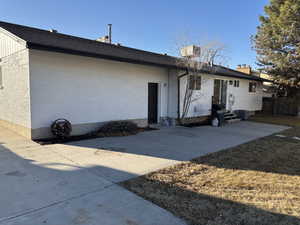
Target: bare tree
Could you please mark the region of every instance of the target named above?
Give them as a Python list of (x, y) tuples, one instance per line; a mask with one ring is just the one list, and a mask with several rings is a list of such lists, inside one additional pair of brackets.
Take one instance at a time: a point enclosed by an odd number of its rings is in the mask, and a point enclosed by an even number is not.
[(189, 78), (185, 84), (184, 90), (184, 94), (182, 111), (178, 117), (180, 123), (183, 123), (183, 120), (187, 117), (190, 107), (191, 103), (198, 100), (203, 95), (199, 94), (195, 95), (193, 85), (197, 85), (197, 82), (200, 82), (200, 85), (203, 85), (202, 80), (199, 81), (197, 77), (199, 73), (214, 73), (219, 67), (215, 65), (222, 65), (226, 62), (227, 58), (224, 53), (225, 49), (224, 45), (218, 42), (208, 42), (204, 44), (197, 44), (185, 40), (177, 43), (177, 48), (180, 53), (181, 57), (178, 58), (177, 63), (177, 67), (185, 71), (185, 72), (178, 75), (178, 84), (180, 85), (181, 78), (186, 76)]

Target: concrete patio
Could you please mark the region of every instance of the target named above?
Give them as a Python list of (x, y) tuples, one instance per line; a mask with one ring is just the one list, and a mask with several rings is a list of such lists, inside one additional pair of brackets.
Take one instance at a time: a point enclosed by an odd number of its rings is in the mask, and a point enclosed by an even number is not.
[(230, 147), (281, 131), (288, 127), (249, 122), (241, 122), (218, 128), (208, 126), (193, 128), (176, 127), (141, 133), (135, 136), (93, 139), (65, 144), (60, 144), (43, 146), (0, 128), (0, 140), (1, 144), (0, 153), (0, 177), (1, 181), (0, 190), (0, 224), (20, 224), (24, 225), (55, 224), (96, 224), (110, 225), (117, 224), (134, 225), (139, 224), (143, 225), (158, 224), (186, 224), (163, 209), (147, 201), (120, 187), (117, 183), (152, 171), (206, 154)]

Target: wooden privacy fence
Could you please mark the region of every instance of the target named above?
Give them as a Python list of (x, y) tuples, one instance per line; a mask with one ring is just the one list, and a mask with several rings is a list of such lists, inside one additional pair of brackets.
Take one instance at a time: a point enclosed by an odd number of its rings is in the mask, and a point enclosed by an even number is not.
[(277, 98), (263, 98), (263, 112), (268, 114), (279, 115), (285, 115), (300, 116), (300, 99), (295, 97), (296, 98), (286, 97), (279, 97)]

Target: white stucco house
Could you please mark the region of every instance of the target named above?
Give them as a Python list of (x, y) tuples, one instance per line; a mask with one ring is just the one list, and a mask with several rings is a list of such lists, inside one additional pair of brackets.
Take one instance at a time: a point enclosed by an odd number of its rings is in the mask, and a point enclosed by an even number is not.
[[(184, 71), (176, 66), (176, 61), (174, 57), (92, 40), (76, 37), (54, 32), (4, 22), (0, 22), (0, 125), (13, 130), (29, 138), (36, 139), (50, 136), (50, 126), (55, 119), (62, 118), (68, 119), (72, 123), (74, 136), (96, 129), (103, 122), (114, 120), (132, 120), (145, 127), (148, 123), (158, 123), (166, 118), (176, 120), (180, 114), (184, 89), (178, 87), (178, 75)], [(202, 97), (192, 103), (189, 112), (189, 117), (210, 116), (213, 102), (222, 103), (230, 110), (237, 110), (259, 111), (262, 107), (262, 79), (223, 67), (217, 67), (214, 73), (199, 72), (196, 76), (200, 79), (195, 86), (195, 93), (200, 94)], [(180, 87), (184, 87), (184, 83), (189, 79), (189, 74), (180, 80)], [(228, 102), (234, 98), (234, 104)]]

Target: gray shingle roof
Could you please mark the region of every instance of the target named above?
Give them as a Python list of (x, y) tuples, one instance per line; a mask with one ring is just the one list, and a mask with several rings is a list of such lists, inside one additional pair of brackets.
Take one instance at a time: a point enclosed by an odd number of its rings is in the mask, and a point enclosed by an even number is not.
[[(170, 56), (137, 49), (100, 42), (93, 40), (68, 35), (59, 33), (55, 33), (45, 30), (9, 23), (0, 21), (0, 27), (10, 32), (27, 42), (27, 48), (52, 51), (101, 58), (126, 62), (150, 65), (172, 68), (176, 68), (178, 58)], [(262, 81), (263, 79), (245, 74), (225, 67), (218, 66), (214, 71), (214, 74), (239, 78)]]

